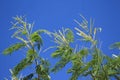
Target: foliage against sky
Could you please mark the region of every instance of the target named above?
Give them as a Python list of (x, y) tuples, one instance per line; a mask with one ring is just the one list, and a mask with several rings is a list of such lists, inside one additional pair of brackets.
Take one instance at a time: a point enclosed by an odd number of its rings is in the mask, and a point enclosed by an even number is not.
[[(95, 19), (95, 25), (102, 28), (102, 33), (100, 33), (101, 47), (102, 45), (101, 49), (105, 52), (104, 53), (110, 56), (112, 56), (112, 53), (115, 51), (109, 50), (108, 46), (114, 42), (119, 41), (120, 41), (119, 37), (119, 25), (120, 27), (119, 21), (120, 15), (120, 10), (119, 5), (120, 7), (120, 1), (118, 0), (112, 1), (114, 0), (109, 1), (99, 0), (99, 1), (94, 0), (90, 1), (86, 0), (80, 0), (76, 1), (72, 0), (71, 1), (67, 0), (66, 1), (62, 0), (58, 1), (54, 0), (49, 1), (47, 0), (42, 1), (40, 0), (33, 1), (35, 0), (30, 0), (29, 2), (25, 0), (9, 0), (11, 1), (5, 0), (1, 0), (0, 3), (0, 8), (1, 12), (0, 19), (1, 23), (0, 25), (2, 29), (0, 32), (0, 37), (2, 40), (0, 41), (1, 47), (0, 45), (0, 50), (2, 53), (2, 50), (6, 48), (10, 44), (14, 43), (16, 40), (11, 39), (12, 31), (9, 31), (10, 26), (11, 26), (10, 22), (12, 21), (11, 17), (17, 15), (26, 15), (29, 20), (35, 22), (35, 26), (34, 30), (41, 29), (47, 29), (51, 31), (53, 31), (61, 28), (62, 27), (68, 27), (72, 29), (74, 32), (73, 28), (76, 26), (79, 26), (72, 20), (77, 19), (79, 22), (79, 14), (83, 14), (88, 20), (91, 17)], [(0, 64), (2, 65), (0, 69), (1, 73), (0, 74), (0, 79), (2, 78), (10, 75), (9, 70), (11, 68), (19, 62), (24, 56), (25, 55), (19, 54), (21, 55), (16, 55), (20, 53), (18, 51), (17, 54), (14, 54), (10, 56), (5, 57), (2, 55), (0, 55)], [(61, 77), (58, 75), (65, 73), (65, 69), (63, 69), (57, 73), (55, 74), (57, 75), (51, 74), (53, 79), (57, 79)], [(63, 80), (67, 80), (70, 75), (65, 74), (61, 76), (65, 77), (64, 78)], [(50, 58), (50, 61), (53, 61), (51, 62), (55, 63), (55, 61), (51, 59), (47, 54), (45, 54), (42, 56)], [(47, 42), (43, 45), (49, 46), (53, 45), (48, 42)], [(44, 39), (47, 40), (46, 36), (44, 36)], [(17, 59), (16, 60), (13, 58), (17, 57)], [(9, 61), (14, 63), (8, 63)], [(116, 55), (119, 53), (115, 53)], [(48, 54), (50, 54), (49, 51)]]
[[(15, 52), (21, 50), (21, 48), (24, 48), (25, 56), (25, 58), (20, 61), (13, 69), (10, 69), (11, 75), (11, 79), (14, 80), (20, 80), (18, 79), (27, 80), (51, 80), (51, 77), (48, 75), (53, 72), (57, 72), (63, 68), (69, 63), (71, 62), (71, 69), (70, 67), (67, 71), (67, 73), (71, 73), (71, 75), (70, 80), (78, 80), (79, 78), (88, 76), (88, 79), (97, 80), (108, 80), (112, 78), (119, 80), (120, 78), (120, 63), (119, 65), (120, 60), (120, 56), (118, 55), (112, 54), (114, 55), (112, 58), (106, 55), (100, 50), (99, 46), (99, 42), (97, 38), (97, 35), (99, 31), (100, 33), (102, 29), (100, 28), (94, 27), (94, 22), (91, 18), (89, 23), (81, 14), (82, 20), (83, 18), (82, 22), (80, 22), (76, 20), (74, 21), (82, 28), (80, 29), (76, 27), (75, 28), (76, 32), (77, 30), (77, 35), (80, 36), (80, 40), (79, 38), (78, 40), (82, 43), (85, 43), (82, 48), (75, 47), (75, 48), (70, 45), (70, 43), (72, 43), (76, 41), (78, 39), (75, 39), (74, 38), (75, 34), (68, 28), (64, 29), (63, 27), (62, 30), (58, 30), (57, 32), (50, 32), (46, 30), (42, 30), (42, 29), (32, 32), (33, 28), (34, 25), (27, 22), (26, 19), (26, 18), (19, 16), (14, 17), (12, 18), (16, 21), (11, 23), (13, 25), (11, 29), (15, 29), (15, 31), (12, 37), (17, 39), (22, 42), (16, 43), (7, 48), (3, 51), (3, 54), (8, 55), (10, 55)], [(41, 35), (43, 33), (45, 33), (51, 37), (54, 41), (56, 45), (56, 46), (53, 47), (57, 49), (52, 53), (52, 57), (55, 58), (59, 59), (52, 69), (51, 69), (48, 61), (47, 61), (42, 57), (40, 56), (42, 55), (40, 51), (42, 47), (43, 43), (43, 41)], [(32, 73), (20, 77), (20, 75), (21, 71), (22, 71), (30, 65), (34, 65), (35, 66), (30, 66), (34, 68), (34, 69)], [(111, 49), (119, 49), (120, 45), (119, 42), (117, 42), (111, 45)], [(83, 46), (78, 43), (76, 44), (78, 45)], [(86, 44), (90, 44), (88, 45), (86, 47)], [(89, 57), (90, 55), (91, 59), (87, 57)]]

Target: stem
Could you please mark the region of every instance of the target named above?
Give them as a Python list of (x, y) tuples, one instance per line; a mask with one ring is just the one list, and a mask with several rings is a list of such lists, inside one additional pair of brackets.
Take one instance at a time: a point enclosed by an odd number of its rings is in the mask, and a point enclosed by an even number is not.
[[(36, 66), (38, 66), (38, 62), (36, 58), (35, 61)], [(38, 80), (40, 80), (40, 74), (38, 74)]]
[(104, 71), (106, 80), (108, 80), (107, 74), (103, 66), (103, 64), (101, 64), (103, 71)]
[[(32, 46), (33, 51), (35, 52), (34, 45), (35, 44), (31, 41), (30, 36), (29, 34), (28, 37), (27, 37), (29, 41), (31, 46)], [(35, 65), (38, 66), (39, 65), (38, 62), (37, 58), (35, 56)], [(38, 75), (38, 80), (40, 80), (40, 74), (36, 74)]]
[[(38, 62), (37, 58), (35, 58), (35, 62), (36, 66), (38, 66)], [(36, 74), (38, 75), (38, 80), (40, 80), (40, 74)], [(32, 47), (33, 49), (34, 52), (34, 47)]]
[(91, 75), (93, 79), (94, 80), (95, 80), (95, 76), (91, 73)]

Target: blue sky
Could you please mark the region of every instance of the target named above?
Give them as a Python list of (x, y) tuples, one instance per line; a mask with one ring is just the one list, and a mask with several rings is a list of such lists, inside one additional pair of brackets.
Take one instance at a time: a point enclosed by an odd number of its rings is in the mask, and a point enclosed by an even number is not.
[[(95, 26), (100, 27), (102, 28), (102, 32), (100, 34), (99, 38), (102, 43), (102, 49), (104, 53), (111, 56), (111, 50), (109, 50), (109, 45), (113, 43), (113, 42), (120, 41), (119, 30), (120, 32), (120, 0), (0, 0), (0, 28), (1, 26), (0, 33), (0, 66), (0, 79), (2, 79), (5, 77), (9, 77), (10, 75), (9, 69), (16, 65), (21, 59), (23, 56), (21, 53), (17, 52), (10, 56), (5, 56), (1, 54), (2, 50), (9, 46), (11, 44), (15, 42), (16, 40), (11, 38), (10, 36), (12, 35), (13, 31), (9, 31), (9, 29), (11, 26), (10, 22), (12, 21), (12, 17), (18, 15), (26, 16), (30, 22), (34, 21), (35, 22), (35, 26), (34, 28), (35, 30), (40, 29), (46, 29), (50, 31), (53, 31), (61, 28), (62, 27), (68, 27), (72, 29), (74, 29), (75, 26), (76, 28), (76, 23), (72, 20), (76, 19), (81, 20), (80, 16), (79, 15), (81, 14), (89, 20), (89, 18), (94, 18), (95, 20)], [(65, 74), (65, 70), (67, 69), (64, 69), (62, 70), (56, 74), (51, 74), (52, 80), (60, 80), (60, 79), (64, 80), (68, 80), (68, 78), (70, 75)], [(44, 40), (45, 45), (43, 46), (47, 47), (51, 45), (47, 40), (49, 39), (45, 37)], [(52, 51), (47, 52), (49, 53), (44, 54), (44, 56), (49, 58)], [(56, 60), (50, 59), (51, 63), (54, 63), (55, 61)]]

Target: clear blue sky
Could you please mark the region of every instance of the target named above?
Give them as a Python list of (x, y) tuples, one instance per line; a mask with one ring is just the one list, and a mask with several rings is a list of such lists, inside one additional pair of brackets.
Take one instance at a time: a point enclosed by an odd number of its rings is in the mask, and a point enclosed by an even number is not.
[[(101, 27), (102, 28), (102, 32), (100, 34), (100, 38), (99, 38), (102, 42), (102, 49), (106, 54), (111, 56), (111, 52), (108, 47), (111, 43), (118, 41), (120, 41), (120, 0), (0, 0), (0, 44), (0, 80), (1, 80), (5, 77), (9, 78), (10, 76), (10, 74), (9, 69), (16, 65), (21, 59), (24, 55), (23, 54), (18, 52), (13, 54), (12, 56), (5, 56), (1, 54), (2, 50), (6, 48), (10, 44), (14, 43), (16, 40), (11, 38), (10, 36), (12, 35), (13, 31), (10, 31), (8, 30), (11, 26), (10, 22), (12, 21), (12, 17), (18, 15), (25, 15), (31, 23), (33, 20), (35, 23), (35, 29), (47, 29), (51, 31), (59, 29), (62, 27), (68, 27), (72, 29), (77, 26), (73, 20), (74, 19), (81, 19), (79, 16), (79, 14), (81, 14), (89, 20), (89, 18), (94, 18), (95, 20), (95, 26)], [(65, 74), (65, 70), (67, 69), (64, 69), (62, 70), (56, 74), (51, 74), (52, 80), (68, 80), (68, 78), (70, 75)], [(51, 63), (53, 63), (56, 61), (52, 59), (51, 60), (50, 55), (52, 51), (49, 52), (44, 54), (44, 56), (50, 58)], [(49, 39), (47, 38), (43, 38), (45, 39), (44, 42), (46, 47), (50, 46), (52, 44), (48, 43)], [(25, 74), (24, 72), (23, 75)]]

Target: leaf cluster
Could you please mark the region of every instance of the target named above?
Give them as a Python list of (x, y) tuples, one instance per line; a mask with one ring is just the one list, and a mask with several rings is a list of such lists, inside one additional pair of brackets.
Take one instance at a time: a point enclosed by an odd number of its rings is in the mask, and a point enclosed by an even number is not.
[[(16, 51), (21, 50), (23, 49), (25, 53), (26, 56), (11, 70), (12, 78), (14, 80), (18, 80), (18, 76), (22, 70), (23, 70), (29, 66), (31, 65), (35, 65), (35, 69), (36, 71), (32, 73), (31, 73), (28, 75), (21, 78), (19, 79), (26, 80), (32, 80), (30, 79), (37, 80), (35, 79), (40, 80), (50, 80), (48, 79), (49, 73), (49, 67), (48, 62), (42, 59), (40, 59), (41, 57), (39, 55), (40, 50), (43, 44), (41, 34), (44, 33), (48, 33), (46, 34), (50, 33), (46, 30), (39, 30), (32, 32), (33, 24), (28, 23), (25, 18), (21, 16), (16, 16), (18, 17), (14, 17), (15, 22), (14, 23), (12, 22), (13, 25), (11, 29), (14, 29), (15, 31), (13, 35), (11, 36), (19, 40), (21, 42), (15, 43), (17, 44), (12, 45), (3, 51), (3, 54), (7, 55), (11, 54)], [(36, 75), (37, 73), (38, 77), (33, 76)], [(23, 52), (22, 54), (24, 54)]]
[[(101, 49), (98, 48), (99, 42), (97, 38), (97, 33), (100, 32), (101, 32), (101, 28), (98, 28), (94, 27), (94, 20), (90, 19), (90, 24), (87, 20), (87, 19), (82, 16), (82, 22), (78, 22), (77, 20), (73, 20), (81, 27), (79, 28), (75, 27), (76, 33), (79, 37), (80, 42), (84, 42), (86, 43), (81, 49), (76, 48), (72, 48), (74, 47), (70, 45), (75, 43), (72, 42), (75, 42), (74, 35), (72, 30), (68, 28), (56, 31), (57, 32), (50, 32), (46, 30), (39, 30), (32, 32), (33, 27), (34, 25), (27, 22), (25, 18), (20, 16), (21, 17), (16, 16), (18, 17), (14, 17), (15, 22), (13, 24), (12, 22), (13, 26), (11, 29), (15, 29), (16, 30), (12, 37), (13, 37), (19, 40), (20, 42), (17, 43), (12, 45), (3, 51), (4, 54), (7, 55), (11, 54), (16, 51), (23, 49), (26, 50), (25, 53), (25, 58), (20, 61), (11, 71), (13, 80), (18, 80), (18, 75), (21, 73), (19, 72), (23, 70), (26, 68), (31, 65), (34, 65), (35, 71), (19, 79), (24, 80), (50, 80), (50, 75), (49, 77), (50, 72), (57, 72), (63, 68), (69, 63), (71, 63), (71, 67), (66, 72), (71, 74), (70, 80), (78, 80), (80, 76), (84, 77), (89, 76), (90, 79), (95, 80), (110, 80), (112, 76), (113, 77), (117, 80), (120, 80), (120, 56), (114, 55), (115, 57), (112, 58), (104, 54)], [(40, 57), (39, 53), (43, 44), (42, 36), (41, 35), (42, 33), (46, 33), (47, 34), (51, 37), (53, 38), (55, 45), (56, 43), (55, 50), (52, 54), (51, 53), (52, 58), (56, 58), (60, 61), (56, 62), (56, 63), (52, 69), (50, 69), (50, 65), (48, 60), (47, 60), (42, 57)], [(116, 42), (109, 47), (112, 49), (120, 49), (120, 42)], [(90, 43), (90, 45), (89, 46), (85, 45), (88, 44)], [(79, 45), (78, 42), (77, 45)], [(91, 57), (90, 59), (88, 58)]]

